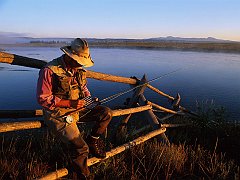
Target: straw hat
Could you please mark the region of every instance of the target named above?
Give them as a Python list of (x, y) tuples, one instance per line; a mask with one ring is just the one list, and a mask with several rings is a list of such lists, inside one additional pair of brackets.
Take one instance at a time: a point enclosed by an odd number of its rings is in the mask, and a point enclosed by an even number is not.
[(65, 46), (60, 48), (63, 52), (76, 61), (81, 65), (85, 67), (90, 67), (94, 65), (94, 63), (91, 58), (87, 41), (79, 38), (77, 38), (73, 40), (70, 46)]

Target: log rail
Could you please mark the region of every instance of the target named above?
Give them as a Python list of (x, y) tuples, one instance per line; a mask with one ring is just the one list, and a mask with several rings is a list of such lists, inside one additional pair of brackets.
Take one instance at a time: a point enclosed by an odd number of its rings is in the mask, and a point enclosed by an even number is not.
[[(0, 133), (3, 132), (13, 131), (20, 130), (28, 129), (39, 128), (44, 127), (44, 125), (43, 121), (23, 121), (19, 122), (12, 122), (0, 123)], [(136, 113), (148, 110), (152, 108), (152, 106), (150, 105), (144, 105), (146, 106), (134, 107), (136, 108), (120, 109), (114, 110), (112, 111), (113, 115), (113, 117), (120, 116), (132, 113)], [(17, 111), (17, 116), (19, 116), (19, 113), (25, 113), (24, 109), (23, 111), (18, 110), (20, 111)], [(41, 110), (37, 110), (38, 113), (42, 115)], [(28, 113), (32, 114), (31, 111), (25, 111)], [(7, 111), (8, 113), (11, 111)]]

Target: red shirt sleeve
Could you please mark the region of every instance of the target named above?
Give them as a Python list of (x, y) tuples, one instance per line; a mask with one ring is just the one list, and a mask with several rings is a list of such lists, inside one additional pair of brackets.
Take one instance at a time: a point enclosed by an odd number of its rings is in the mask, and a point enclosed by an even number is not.
[(55, 97), (52, 93), (52, 80), (53, 72), (49, 68), (45, 68), (40, 70), (39, 75), (37, 86), (37, 100), (39, 104), (43, 107), (47, 109), (52, 110), (56, 107), (55, 106), (61, 99), (56, 96)]
[(90, 96), (91, 96), (91, 94), (87, 87), (87, 86), (86, 84), (83, 88), (83, 92), (85, 96), (85, 97)]

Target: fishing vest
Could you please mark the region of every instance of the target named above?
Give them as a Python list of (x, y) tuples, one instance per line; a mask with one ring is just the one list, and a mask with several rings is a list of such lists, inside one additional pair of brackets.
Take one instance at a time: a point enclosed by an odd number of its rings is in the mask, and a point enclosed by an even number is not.
[(62, 57), (60, 57), (55, 59), (48, 63), (46, 67), (47, 67), (53, 71), (53, 83), (52, 87), (53, 87), (52, 91), (53, 95), (58, 97), (62, 99), (73, 100), (81, 99), (85, 97), (83, 90), (84, 86), (86, 86), (87, 81), (86, 76), (86, 72), (84, 69), (80, 68), (76, 69), (76, 70), (73, 75), (72, 73), (65, 70)]
[[(78, 68), (73, 74), (70, 72), (66, 71), (62, 57), (60, 57), (53, 60), (46, 65), (45, 68), (48, 68), (52, 70), (53, 74), (52, 94), (62, 99), (73, 100), (84, 98), (85, 96), (83, 92), (83, 89), (87, 82), (86, 77), (86, 72), (83, 68)], [(56, 132), (60, 129), (61, 129), (62, 124), (60, 123), (59, 125), (59, 122), (65, 122), (68, 126), (69, 124), (68, 122), (66, 123), (66, 118), (58, 118), (66, 113), (74, 110), (76, 109), (71, 108), (67, 108), (57, 107), (52, 110), (50, 110), (44, 109), (44, 118), (45, 122), (50, 128), (51, 129)], [(73, 122), (77, 122), (79, 119), (79, 112), (72, 114)]]

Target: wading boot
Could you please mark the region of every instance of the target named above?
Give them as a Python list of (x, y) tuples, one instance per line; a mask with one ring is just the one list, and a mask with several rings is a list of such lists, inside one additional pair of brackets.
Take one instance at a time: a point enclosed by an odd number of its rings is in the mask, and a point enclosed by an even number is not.
[(98, 158), (105, 158), (106, 156), (105, 148), (105, 144), (104, 141), (99, 138), (98, 139), (91, 137), (93, 136), (88, 136), (86, 140), (87, 144), (88, 144), (90, 153), (94, 156)]

